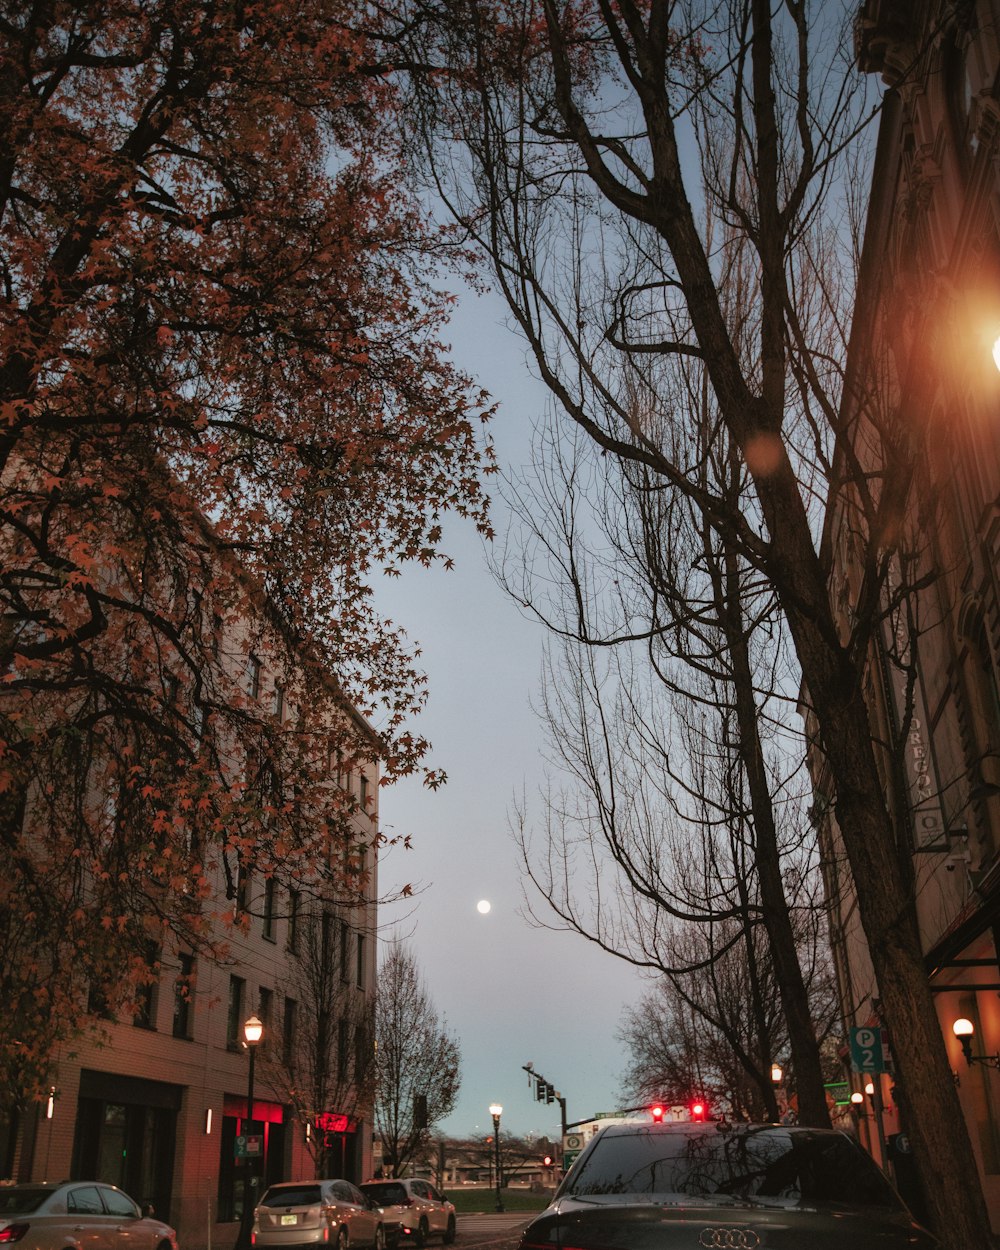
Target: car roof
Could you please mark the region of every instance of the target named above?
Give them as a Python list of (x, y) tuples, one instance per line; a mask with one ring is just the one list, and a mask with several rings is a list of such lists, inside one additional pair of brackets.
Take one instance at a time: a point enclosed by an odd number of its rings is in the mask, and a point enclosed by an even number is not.
[(795, 1125), (783, 1125), (771, 1122), (763, 1123), (752, 1123), (720, 1119), (712, 1121), (657, 1122), (639, 1121), (610, 1124), (600, 1130), (596, 1136), (604, 1138), (649, 1134), (669, 1136), (685, 1134), (712, 1135), (720, 1133), (731, 1133), (741, 1135), (769, 1131), (800, 1136), (830, 1135), (845, 1136), (841, 1129), (824, 1129)]

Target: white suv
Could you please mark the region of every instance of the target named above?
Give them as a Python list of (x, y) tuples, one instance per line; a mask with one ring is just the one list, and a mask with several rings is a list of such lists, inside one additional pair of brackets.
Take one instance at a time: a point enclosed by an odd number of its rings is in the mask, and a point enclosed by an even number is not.
[(363, 1192), (385, 1211), (387, 1227), (393, 1220), (398, 1220), (401, 1236), (410, 1236), (418, 1248), (423, 1247), (429, 1236), (440, 1235), (444, 1244), (450, 1244), (455, 1241), (456, 1231), (455, 1206), (428, 1182), (417, 1178), (371, 1180), (360, 1186)]

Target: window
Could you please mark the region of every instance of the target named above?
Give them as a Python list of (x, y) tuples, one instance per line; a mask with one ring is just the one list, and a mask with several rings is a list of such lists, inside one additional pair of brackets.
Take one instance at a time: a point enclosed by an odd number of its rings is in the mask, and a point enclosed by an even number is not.
[(358, 933), (356, 947), (356, 959), (355, 982), (358, 988), (363, 988), (364, 984), (364, 966), (365, 940), (363, 935)]
[(273, 878), (267, 878), (264, 885), (263, 908), (263, 937), (268, 940), (275, 941), (275, 916), (276, 884)]
[(298, 927), (300, 904), (300, 895), (298, 890), (289, 890), (288, 911), (287, 948), (294, 953), (298, 947)]
[(260, 695), (262, 675), (262, 665), (260, 660), (255, 654), (251, 653), (248, 658), (247, 692), (251, 698), (258, 699)]
[(144, 974), (145, 980), (136, 987), (136, 1008), (133, 1018), (133, 1024), (137, 1027), (155, 1029), (156, 992), (159, 972), (159, 951), (155, 944), (148, 943), (145, 950), (145, 960), (146, 970)]
[(261, 1043), (266, 1047), (271, 1039), (271, 1034), (274, 1018), (274, 994), (272, 990), (261, 986), (258, 992), (258, 1016), (263, 1026)]
[(283, 722), (285, 713), (285, 690), (283, 685), (279, 683), (275, 683), (274, 692), (274, 715), (279, 724)]
[(235, 904), (235, 912), (238, 917), (248, 910), (250, 901), (250, 872), (241, 862), (238, 868)]
[(369, 793), (369, 779), (365, 773), (361, 772), (359, 776), (360, 792), (360, 803), (363, 810), (368, 813)]
[(239, 1045), (242, 1035), (242, 1027), (244, 1020), (245, 980), (235, 975), (230, 975), (227, 1020), (227, 1046), (232, 1049), (236, 1049)]
[(191, 1038), (191, 1013), (195, 961), (192, 954), (180, 954), (179, 959), (179, 971), (175, 982), (172, 1033), (174, 1037)]
[(297, 1002), (286, 996), (284, 1006), (282, 1044), (282, 1053), (283, 1061), (287, 1067), (292, 1064), (294, 1059), (296, 1027)]
[(355, 1045), (354, 1066), (355, 1081), (361, 1081), (367, 1072), (369, 1059), (368, 1036), (367, 1030), (363, 1022), (356, 1026), (354, 1038)]
[(347, 1018), (341, 1017), (338, 1023), (337, 1068), (338, 1079), (342, 1081), (346, 1080), (348, 1072), (349, 1025)]
[(349, 928), (346, 921), (341, 920), (340, 925), (340, 965), (341, 979), (345, 982), (349, 980), (348, 956), (349, 940)]

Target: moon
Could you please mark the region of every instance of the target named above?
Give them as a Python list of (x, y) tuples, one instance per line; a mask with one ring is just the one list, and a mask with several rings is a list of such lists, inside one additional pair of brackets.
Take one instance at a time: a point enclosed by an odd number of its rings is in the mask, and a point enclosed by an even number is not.
[(485, 915), (491, 911), (491, 904), (489, 900), (483, 899), (477, 903), (477, 910), (480, 914)]

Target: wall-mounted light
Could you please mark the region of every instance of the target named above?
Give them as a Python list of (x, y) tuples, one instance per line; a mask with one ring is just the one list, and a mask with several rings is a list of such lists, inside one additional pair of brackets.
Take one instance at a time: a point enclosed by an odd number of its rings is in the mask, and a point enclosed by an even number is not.
[(213, 1109), (210, 1107), (206, 1109), (205, 1118), (204, 1129), (205, 1135), (210, 1135), (212, 1130), (213, 1114)]
[(49, 1091), (46, 1107), (46, 1118), (50, 1121), (54, 1115), (54, 1101), (55, 1099), (56, 1089), (53, 1085)]
[(960, 1042), (966, 1061), (970, 1066), (977, 1063), (1000, 1071), (1000, 1054), (984, 1056), (973, 1055), (972, 1050), (971, 1040), (975, 1032), (975, 1027), (972, 1021), (964, 1017), (956, 1020), (952, 1026), (953, 1032)]
[(864, 1087), (864, 1093), (870, 1097), (874, 1096), (875, 1091), (875, 1087), (873, 1081), (867, 1081)]
[(994, 362), (998, 370), (1000, 370), (1000, 336), (995, 341), (992, 348), (992, 354)]
[(777, 1063), (772, 1063), (770, 1070), (770, 1078), (772, 1085), (776, 1087), (781, 1085), (784, 1075), (782, 1066)]

